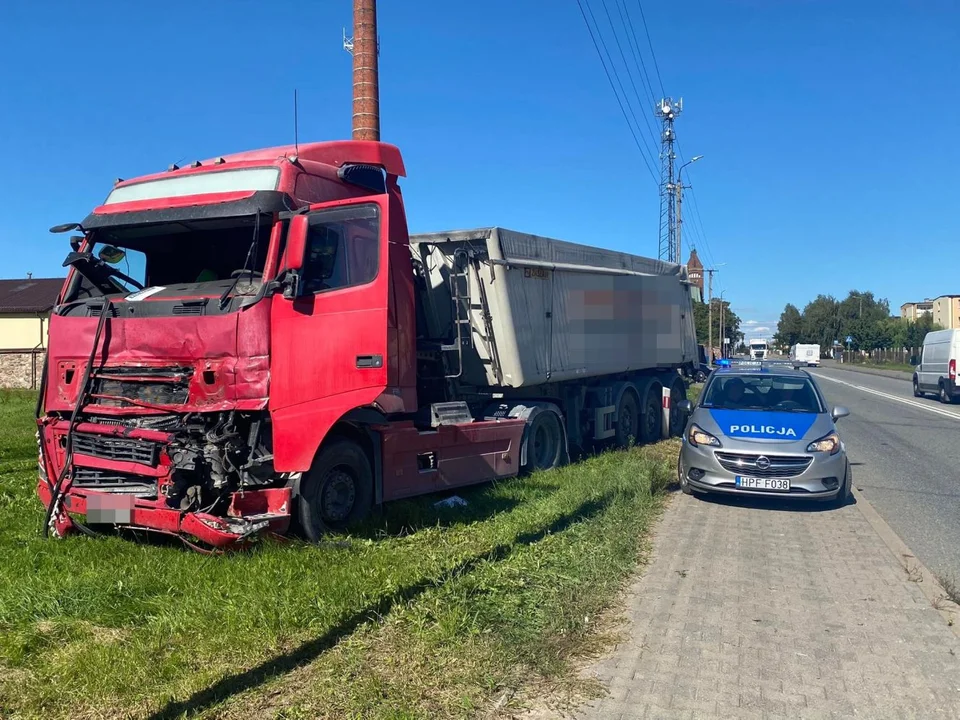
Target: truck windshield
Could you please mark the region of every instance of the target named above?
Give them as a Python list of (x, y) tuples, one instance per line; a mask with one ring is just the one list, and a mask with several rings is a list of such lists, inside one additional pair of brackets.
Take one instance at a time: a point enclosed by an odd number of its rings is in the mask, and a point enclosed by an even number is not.
[(751, 350), (762, 350), (766, 348), (766, 344), (751, 344), (751, 347), (750, 345)]
[[(119, 271), (144, 287), (162, 287), (167, 293), (217, 295), (226, 290), (241, 275), (235, 294), (255, 293), (260, 284), (268, 250), (271, 225), (268, 219), (261, 216), (259, 223), (252, 217), (168, 223), (132, 228), (105, 228), (95, 231), (91, 252), (93, 257), (103, 261), (107, 270)], [(124, 295), (140, 288), (114, 276), (109, 282), (116, 287), (116, 292), (106, 292), (103, 284), (82, 276), (68, 300), (79, 300), (102, 295)]]
[(704, 408), (739, 410), (763, 410), (785, 412), (818, 413), (823, 412), (819, 397), (810, 380), (806, 378), (769, 375), (760, 375), (736, 374), (738, 375), (715, 376), (705, 390), (702, 404)]

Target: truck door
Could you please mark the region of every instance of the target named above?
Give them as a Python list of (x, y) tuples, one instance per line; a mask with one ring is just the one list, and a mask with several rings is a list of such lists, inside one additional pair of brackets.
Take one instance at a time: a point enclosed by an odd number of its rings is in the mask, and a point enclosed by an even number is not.
[(298, 287), (273, 295), (271, 315), (271, 366), (270, 407), (273, 423), (275, 466), (279, 472), (308, 470), (314, 454), (331, 426), (349, 410), (373, 403), (387, 386), (389, 262), (387, 236), (387, 204), (378, 198), (327, 203), (311, 206), (307, 214), (294, 217), (289, 226), (285, 255), (281, 266), (298, 279)]

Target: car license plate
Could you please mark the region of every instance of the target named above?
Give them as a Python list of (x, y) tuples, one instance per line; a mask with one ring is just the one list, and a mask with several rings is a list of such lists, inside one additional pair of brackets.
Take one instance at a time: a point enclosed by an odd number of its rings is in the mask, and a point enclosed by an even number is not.
[(784, 492), (789, 492), (790, 488), (790, 480), (782, 478), (755, 478), (736, 476), (736, 486), (740, 488)]

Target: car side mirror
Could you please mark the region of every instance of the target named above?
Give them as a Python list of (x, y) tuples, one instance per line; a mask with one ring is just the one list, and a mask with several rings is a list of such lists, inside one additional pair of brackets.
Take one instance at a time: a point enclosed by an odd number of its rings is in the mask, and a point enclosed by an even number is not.
[(842, 418), (846, 417), (850, 415), (850, 411), (846, 407), (840, 406), (835, 406), (831, 412), (831, 416), (834, 421), (837, 421)]
[(693, 412), (693, 405), (691, 401), (687, 399), (683, 399), (677, 403), (677, 407), (678, 411), (685, 414), (689, 414)]

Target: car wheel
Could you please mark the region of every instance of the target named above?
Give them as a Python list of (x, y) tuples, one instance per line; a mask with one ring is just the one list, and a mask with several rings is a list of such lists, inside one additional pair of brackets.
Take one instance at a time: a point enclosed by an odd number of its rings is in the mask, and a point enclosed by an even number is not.
[(316, 543), (329, 531), (340, 531), (364, 518), (369, 511), (372, 501), (372, 472), (366, 453), (355, 443), (345, 439), (334, 441), (321, 451), (315, 460), (311, 469), (304, 477), (301, 485), (298, 511), (300, 524), (306, 538)]
[(847, 505), (851, 502), (853, 496), (852, 491), (852, 471), (848, 462), (843, 484), (837, 498), (836, 503), (838, 507), (843, 507)]
[(947, 391), (945, 383), (941, 381), (939, 385), (939, 402), (946, 404), (951, 404), (951, 399)]
[(918, 379), (915, 375), (913, 381), (913, 397), (922, 397), (923, 395), (919, 388)]
[(694, 377), (696, 383), (704, 383), (706, 380), (706, 373), (702, 370), (697, 370)]
[(678, 483), (683, 494), (692, 495), (693, 491), (685, 475), (682, 470), (682, 467), (678, 461), (677, 471)]

